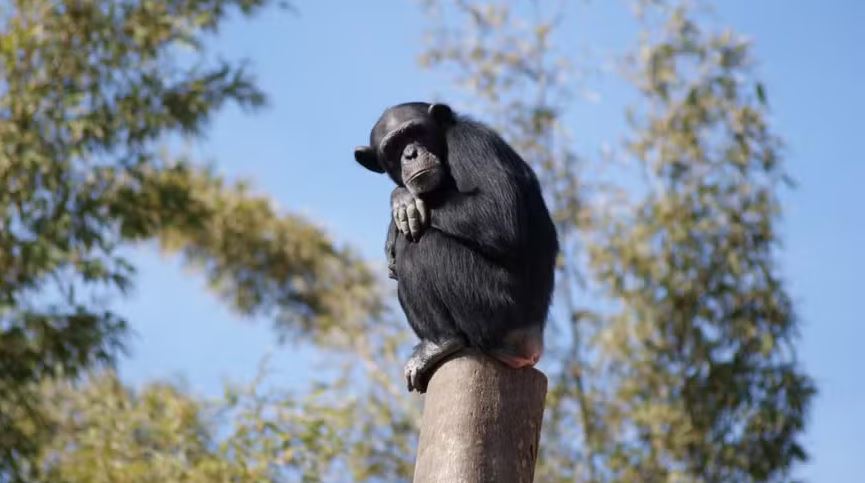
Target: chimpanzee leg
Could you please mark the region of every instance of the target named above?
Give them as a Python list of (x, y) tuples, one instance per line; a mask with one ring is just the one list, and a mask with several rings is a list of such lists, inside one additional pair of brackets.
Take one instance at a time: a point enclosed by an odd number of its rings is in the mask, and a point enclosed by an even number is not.
[(451, 320), (447, 310), (438, 300), (434, 299), (433, 293), (428, 293), (421, 298), (411, 298), (405, 294), (411, 291), (407, 288), (411, 283), (408, 277), (404, 274), (400, 279), (400, 300), (410, 325), (421, 340), (414, 350), (405, 367), (405, 375), (408, 391), (416, 390), (421, 393), (425, 392), (427, 384), (435, 366), (445, 358), (466, 346), (466, 339), (456, 328)]
[(399, 278), (399, 299), (410, 324), (421, 341), (407, 365), (405, 371), (408, 386), (423, 392), (435, 366), (444, 358), (466, 346), (476, 347), (512, 367), (532, 366), (536, 363), (542, 351), (542, 318), (531, 314), (521, 297), (524, 281), (499, 264), (479, 254), (466, 245), (435, 230), (429, 230), (416, 242), (406, 242), (402, 236), (398, 241), (396, 261)]
[(525, 281), (500, 264), (449, 238), (444, 238), (448, 254), (437, 258), (437, 273), (447, 278), (436, 284), (436, 291), (458, 331), (466, 337), (469, 346), (478, 348), (508, 365), (516, 368), (535, 365), (538, 361), (543, 349), (543, 326), (545, 311), (532, 311), (530, 297), (526, 297)]
[(461, 338), (454, 338), (452, 339), (447, 339), (441, 344), (437, 344), (428, 340), (423, 340), (416, 346), (412, 355), (407, 362), (404, 370), (407, 387), (409, 391), (416, 390), (420, 393), (426, 392), (427, 386), (436, 366), (447, 357), (466, 347), (465, 341)]
[(399, 276), (398, 296), (410, 326), (421, 340), (405, 366), (405, 375), (408, 389), (425, 392), (428, 381), (437, 364), (450, 355), (467, 346), (467, 338), (454, 323), (449, 309), (439, 298), (439, 285), (446, 283), (442, 278), (447, 276), (448, 271), (443, 271), (435, 265), (440, 261), (435, 256), (441, 243), (440, 234), (433, 232), (425, 234), (419, 242), (406, 242), (401, 236), (397, 246), (397, 272)]

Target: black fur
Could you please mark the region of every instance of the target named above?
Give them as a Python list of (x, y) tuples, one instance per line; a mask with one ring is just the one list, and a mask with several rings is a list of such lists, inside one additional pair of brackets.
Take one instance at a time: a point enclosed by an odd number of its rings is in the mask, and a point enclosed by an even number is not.
[[(466, 344), (492, 354), (518, 352), (511, 334), (523, 332), (542, 334), (554, 284), (554, 267), (558, 246), (555, 228), (543, 199), (537, 178), (520, 156), (495, 132), (482, 124), (456, 115), (448, 122), (436, 122), (445, 142), (443, 161), (448, 176), (439, 188), (422, 196), (431, 213), (429, 225), (418, 239), (413, 241), (396, 231), (393, 220), (389, 236), (396, 235), (395, 260), (399, 299), (413, 330), (422, 340), (442, 344), (454, 338), (462, 339)], [(397, 166), (379, 156), (378, 162), (399, 183)]]
[(538, 182), (528, 165), (492, 130), (471, 121), (461, 119), (447, 131), (447, 161), (453, 184), (430, 196), (431, 226), (416, 243), (398, 236), (396, 248), (396, 269), (399, 279), (399, 299), (414, 330), (420, 338), (440, 342), (443, 336), (453, 334), (465, 336), (470, 345), (489, 351), (502, 347), (505, 335), (512, 329), (544, 325), (553, 288), (554, 264), (558, 246), (554, 227), (542, 198)]

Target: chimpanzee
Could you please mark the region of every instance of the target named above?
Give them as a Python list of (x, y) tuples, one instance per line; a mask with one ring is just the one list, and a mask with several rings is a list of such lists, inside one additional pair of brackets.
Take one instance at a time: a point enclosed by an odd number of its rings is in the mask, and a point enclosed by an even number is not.
[(558, 249), (557, 235), (535, 175), (519, 155), (489, 127), (456, 114), (448, 105), (413, 102), (387, 108), (370, 133), (370, 146), (355, 148), (355, 160), (373, 172), (386, 172), (398, 185), (391, 194), (392, 216), (385, 245), (391, 277), (398, 280), (398, 297), (410, 325), (420, 340), (404, 369), (408, 389), (423, 392), (436, 365), (446, 357), (466, 347), (475, 347), (514, 368), (535, 365), (543, 350), (543, 331), (554, 284), (554, 267)]

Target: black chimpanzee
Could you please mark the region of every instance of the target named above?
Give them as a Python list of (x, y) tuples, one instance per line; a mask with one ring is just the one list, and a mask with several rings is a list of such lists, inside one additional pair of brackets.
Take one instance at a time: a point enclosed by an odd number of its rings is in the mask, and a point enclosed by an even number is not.
[(361, 165), (375, 172), (386, 172), (398, 185), (391, 194), (392, 217), (385, 246), (392, 278), (398, 278), (398, 297), (412, 328), (421, 340), (405, 368), (408, 389), (423, 392), (435, 366), (447, 356), (468, 346), (477, 348), (514, 368), (535, 365), (543, 350), (543, 331), (554, 284), (554, 266), (558, 248), (557, 236), (537, 180), (530, 167), (494, 131), (477, 122), (455, 115), (447, 105), (416, 102), (397, 105), (386, 110), (371, 131), (370, 146), (355, 148), (355, 158)]

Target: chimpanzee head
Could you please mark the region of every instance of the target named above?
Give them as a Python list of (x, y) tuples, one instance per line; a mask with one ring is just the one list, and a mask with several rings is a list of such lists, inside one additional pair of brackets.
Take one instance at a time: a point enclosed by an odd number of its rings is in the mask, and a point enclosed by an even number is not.
[(420, 102), (415, 102), (397, 105), (386, 110), (372, 129), (370, 136), (370, 145), (356, 148), (354, 154), (357, 161), (366, 168), (376, 172), (387, 172), (398, 185), (404, 186), (415, 196), (434, 191), (447, 178), (446, 165), (447, 147), (445, 133), (448, 127), (454, 123), (455, 117), (450, 107), (444, 104), (431, 104)]

